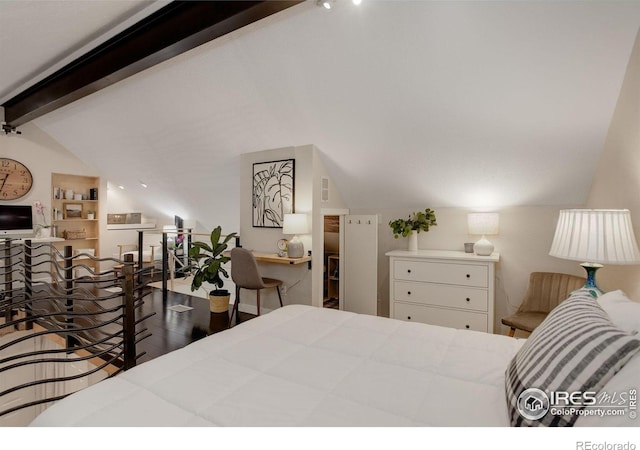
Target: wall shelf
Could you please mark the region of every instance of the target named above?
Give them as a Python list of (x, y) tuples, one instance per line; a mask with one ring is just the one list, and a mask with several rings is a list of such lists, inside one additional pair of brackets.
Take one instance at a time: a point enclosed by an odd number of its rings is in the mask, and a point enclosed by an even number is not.
[[(52, 223), (57, 229), (57, 236), (60, 236), (60, 240), (55, 242), (56, 247), (60, 250), (65, 246), (71, 246), (74, 252), (84, 249), (92, 249), (96, 258), (99, 258), (100, 250), (100, 220), (95, 217), (99, 217), (100, 206), (98, 192), (100, 181), (99, 177), (70, 174), (52, 173), (51, 178), (51, 202), (52, 210), (64, 215), (65, 204), (82, 204), (81, 217), (63, 218), (52, 217)], [(65, 231), (70, 232), (84, 230), (88, 237), (76, 239), (63, 239)], [(78, 200), (61, 198), (66, 195), (66, 190), (71, 190), (75, 194), (81, 194), (86, 199)], [(83, 263), (99, 271), (99, 263), (83, 257)], [(88, 211), (93, 211), (96, 215), (92, 220), (87, 218)], [(96, 195), (97, 199), (87, 199)]]

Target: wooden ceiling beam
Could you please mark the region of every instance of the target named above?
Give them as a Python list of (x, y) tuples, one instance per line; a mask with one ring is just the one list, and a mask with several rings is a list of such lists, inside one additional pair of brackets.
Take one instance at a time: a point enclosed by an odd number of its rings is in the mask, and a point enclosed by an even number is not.
[(302, 2), (298, 1), (236, 1), (174, 1), (105, 42), (46, 78), (2, 104), (5, 110), (5, 120), (8, 126), (16, 127), (182, 53), (247, 25)]

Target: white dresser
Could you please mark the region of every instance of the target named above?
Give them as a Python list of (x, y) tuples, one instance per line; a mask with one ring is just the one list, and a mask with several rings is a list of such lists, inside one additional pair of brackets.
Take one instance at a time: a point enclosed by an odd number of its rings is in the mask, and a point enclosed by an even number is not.
[(394, 250), (385, 254), (389, 257), (390, 273), (390, 317), (407, 321), (412, 321), (463, 329), (468, 329), (494, 333), (495, 273), (495, 265), (499, 260), (499, 253), (494, 253), (488, 257), (456, 251), (436, 250), (419, 250), (415, 252), (403, 250)]

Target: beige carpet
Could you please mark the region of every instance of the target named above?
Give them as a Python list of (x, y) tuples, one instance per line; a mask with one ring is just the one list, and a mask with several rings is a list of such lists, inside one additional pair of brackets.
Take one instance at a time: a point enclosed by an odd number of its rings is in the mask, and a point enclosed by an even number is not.
[[(170, 291), (184, 294), (202, 298), (208, 298), (208, 291), (205, 287), (201, 287), (199, 290), (192, 292), (191, 289), (192, 276), (184, 278), (176, 278), (173, 282), (173, 288), (170, 280), (167, 280), (167, 289)], [(149, 286), (160, 289), (162, 289), (162, 281), (155, 282), (149, 283)]]

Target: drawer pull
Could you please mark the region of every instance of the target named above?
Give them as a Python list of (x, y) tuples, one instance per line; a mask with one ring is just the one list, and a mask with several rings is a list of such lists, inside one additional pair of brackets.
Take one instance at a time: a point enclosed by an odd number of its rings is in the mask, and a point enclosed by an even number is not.
[(410, 320), (411, 320), (411, 316), (407, 316), (407, 319)]
[(468, 302), (470, 302), (470, 298), (467, 297), (466, 300)]
[(468, 329), (471, 327), (469, 325), (465, 325), (465, 328)]
[(407, 272), (410, 273), (411, 273), (411, 269), (408, 269)]
[(466, 278), (470, 278), (472, 276), (470, 274), (466, 274)]
[(411, 295), (411, 291), (409, 291), (408, 290), (407, 295)]

